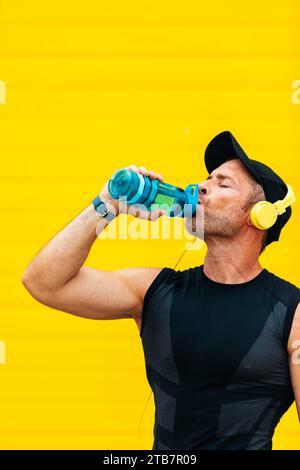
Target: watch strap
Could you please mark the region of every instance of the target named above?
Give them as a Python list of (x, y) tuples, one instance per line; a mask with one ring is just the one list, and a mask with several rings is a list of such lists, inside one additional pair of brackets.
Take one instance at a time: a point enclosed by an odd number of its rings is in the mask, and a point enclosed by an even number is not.
[(117, 215), (110, 211), (109, 210), (107, 206), (103, 200), (101, 199), (99, 195), (95, 197), (92, 202), (95, 209), (98, 214), (106, 220), (109, 221), (113, 220), (116, 216)]

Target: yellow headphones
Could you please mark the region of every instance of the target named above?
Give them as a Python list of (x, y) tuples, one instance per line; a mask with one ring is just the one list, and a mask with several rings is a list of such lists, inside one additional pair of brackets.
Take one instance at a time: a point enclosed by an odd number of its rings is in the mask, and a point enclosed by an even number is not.
[(296, 201), (296, 199), (291, 186), (287, 185), (288, 190), (286, 195), (283, 200), (279, 200), (273, 203), (266, 201), (260, 201), (253, 206), (250, 212), (250, 220), (253, 226), (259, 229), (264, 230), (268, 229), (274, 225), (276, 221), (278, 216), (285, 212), (286, 208)]

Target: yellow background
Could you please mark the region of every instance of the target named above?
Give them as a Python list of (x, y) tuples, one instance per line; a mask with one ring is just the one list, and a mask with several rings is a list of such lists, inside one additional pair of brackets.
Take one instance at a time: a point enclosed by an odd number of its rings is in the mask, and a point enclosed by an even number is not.
[[(134, 163), (161, 172), (167, 182), (181, 186), (200, 182), (206, 175), (202, 156), (209, 140), (221, 130), (230, 129), (249, 155), (271, 166), (289, 183), (300, 199), (299, 156), (299, 106), (292, 103), (292, 81), (299, 79), (299, 4), (296, 0), (243, 2), (239, 1), (111, 1), (0, 1), (0, 78), (7, 86), (7, 103), (0, 107), (1, 203), (0, 219), (1, 293), (0, 340), (6, 341), (7, 365), (0, 365), (0, 447), (10, 449), (59, 448), (130, 449), (152, 449), (154, 407), (152, 395), (141, 423), (142, 443), (139, 438), (138, 425), (150, 391), (146, 378), (143, 349), (134, 320), (91, 321), (51, 309), (35, 301), (21, 285), (21, 276), (28, 262), (48, 240), (89, 204), (115, 169)], [(185, 246), (184, 240), (103, 240), (97, 239), (85, 264), (107, 270), (130, 266), (174, 266)], [(273, 243), (260, 258), (262, 266), (300, 287), (298, 247), (300, 203), (294, 205), (292, 218), (282, 233), (280, 243)], [(294, 404), (277, 427), (274, 439), (274, 449), (300, 449), (300, 430)], [(177, 267), (181, 269), (201, 264), (206, 252), (205, 248), (187, 252)]]

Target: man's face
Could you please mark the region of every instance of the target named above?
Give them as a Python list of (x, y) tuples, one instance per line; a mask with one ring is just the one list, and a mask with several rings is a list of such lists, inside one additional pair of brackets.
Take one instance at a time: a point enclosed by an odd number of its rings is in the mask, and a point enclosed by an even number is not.
[(216, 235), (230, 238), (237, 234), (245, 224), (249, 213), (250, 208), (247, 202), (252, 189), (251, 181), (248, 172), (239, 159), (234, 159), (224, 163), (214, 170), (207, 178), (199, 184), (199, 202), (195, 216), (192, 218), (185, 218), (185, 228), (189, 233), (205, 240), (208, 235)]

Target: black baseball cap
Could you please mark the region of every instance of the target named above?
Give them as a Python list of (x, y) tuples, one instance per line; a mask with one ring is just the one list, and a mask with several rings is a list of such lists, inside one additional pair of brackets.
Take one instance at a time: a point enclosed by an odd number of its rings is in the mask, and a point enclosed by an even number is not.
[[(225, 162), (226, 159), (231, 157), (239, 158), (256, 181), (261, 184), (265, 192), (266, 200), (273, 203), (278, 200), (282, 200), (286, 195), (288, 190), (286, 183), (268, 166), (258, 161), (249, 158), (246, 154), (230, 131), (223, 131), (214, 137), (209, 143), (205, 151), (205, 165), (208, 172), (210, 173), (215, 169)], [(266, 245), (279, 240), (280, 232), (291, 216), (292, 212), (290, 205), (282, 214), (278, 216), (276, 222), (268, 231)]]

